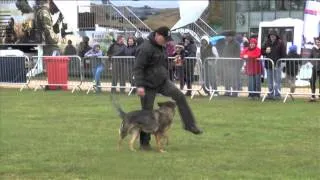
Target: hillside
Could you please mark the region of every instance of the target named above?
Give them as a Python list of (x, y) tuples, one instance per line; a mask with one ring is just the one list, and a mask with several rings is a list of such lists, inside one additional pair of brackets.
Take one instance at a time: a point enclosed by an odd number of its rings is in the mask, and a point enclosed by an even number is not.
[(176, 22), (180, 19), (179, 9), (162, 9), (159, 14), (155, 15), (151, 15), (147, 17), (148, 18), (144, 21), (151, 29), (155, 29), (161, 26), (168, 26), (169, 28), (173, 27)]

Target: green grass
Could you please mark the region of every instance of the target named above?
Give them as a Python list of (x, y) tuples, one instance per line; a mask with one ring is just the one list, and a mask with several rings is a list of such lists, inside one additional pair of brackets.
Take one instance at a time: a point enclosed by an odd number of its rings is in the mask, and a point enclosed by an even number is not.
[[(204, 135), (197, 136), (182, 130), (178, 115), (175, 119), (174, 125), (170, 132), (170, 144), (166, 149), (168, 153), (129, 151), (127, 138), (120, 152), (115, 151), (118, 137), (118, 128), (120, 121), (110, 103), (108, 94), (97, 95), (91, 94), (63, 92), (25, 91), (21, 93), (16, 90), (6, 89), (0, 89), (1, 142), (0, 147), (0, 179), (91, 179), (110, 179), (115, 180), (126, 179), (147, 180), (152, 179), (161, 180), (240, 179), (302, 179), (310, 180), (319, 178), (320, 166), (320, 118), (319, 103), (309, 103), (305, 100), (289, 101), (285, 104), (275, 101), (262, 103), (248, 100), (244, 98), (217, 98), (209, 102), (207, 98), (198, 97), (189, 101), (200, 125), (204, 130)], [(120, 102), (126, 111), (140, 108), (137, 96), (118, 96)], [(164, 97), (157, 97), (159, 102)], [(151, 145), (154, 146), (154, 138)]]

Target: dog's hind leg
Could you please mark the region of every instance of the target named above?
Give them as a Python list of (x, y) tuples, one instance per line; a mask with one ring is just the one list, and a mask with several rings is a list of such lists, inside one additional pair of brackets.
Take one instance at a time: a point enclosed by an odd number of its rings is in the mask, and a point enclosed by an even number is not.
[(122, 132), (121, 134), (121, 129), (119, 129), (119, 137), (117, 149), (119, 152), (121, 149), (122, 142), (124, 138)]
[(130, 150), (132, 151), (136, 151), (134, 147), (134, 144), (137, 138), (139, 137), (140, 131), (136, 130), (133, 130), (132, 133), (132, 137), (129, 143)]

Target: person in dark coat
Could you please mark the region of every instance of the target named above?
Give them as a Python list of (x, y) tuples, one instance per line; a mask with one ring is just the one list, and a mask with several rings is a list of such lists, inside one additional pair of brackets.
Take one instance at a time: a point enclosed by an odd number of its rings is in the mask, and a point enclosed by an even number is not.
[[(189, 131), (195, 134), (199, 134), (203, 132), (197, 127), (195, 118), (188, 104), (184, 95), (169, 78), (167, 66), (167, 61), (165, 45), (168, 38), (170, 38), (170, 29), (167, 27), (160, 27), (157, 29), (148, 36), (148, 38), (138, 49), (136, 60), (133, 71), (137, 88), (137, 93), (140, 97), (142, 109), (145, 110), (152, 110), (154, 105), (155, 98), (157, 93), (170, 97), (176, 101), (178, 108), (185, 130)], [(150, 150), (150, 134), (144, 133), (146, 132), (141, 132), (140, 137), (140, 144), (142, 149), (146, 150)]]
[(108, 50), (107, 55), (111, 58), (112, 72), (112, 86), (113, 86), (111, 90), (112, 93), (116, 92), (116, 87), (118, 82), (118, 78), (120, 81), (120, 91), (121, 93), (125, 93), (125, 85), (126, 73), (124, 68), (126, 65), (126, 59), (117, 58), (113, 58), (113, 56), (125, 56), (126, 46), (124, 43), (125, 39), (122, 35), (120, 35), (117, 37), (117, 41), (110, 46)]
[[(237, 97), (238, 93), (237, 92), (231, 93), (231, 89), (232, 87), (232, 91), (239, 91), (240, 89), (240, 73), (242, 65), (242, 62), (239, 60), (234, 60), (224, 59), (222, 60), (221, 61), (222, 67), (219, 67), (221, 74), (223, 74), (223, 81), (224, 79), (226, 93), (224, 95), (226, 96)], [(235, 39), (235, 32), (230, 30), (223, 32), (222, 35), (226, 36), (225, 43), (225, 45), (223, 49), (221, 57), (226, 58), (239, 58), (240, 56), (240, 45)]]
[(187, 89), (188, 89), (185, 95), (187, 96), (191, 96), (192, 84), (194, 77), (194, 70), (197, 60), (196, 61), (196, 56), (197, 48), (192, 37), (188, 35), (184, 41), (185, 58), (184, 69), (184, 73), (185, 81), (187, 85)]
[[(136, 47), (137, 49), (135, 38), (133, 36), (129, 36), (127, 40), (127, 46), (125, 50), (125, 56), (135, 56), (136, 54)], [(125, 68), (128, 75), (127, 74), (127, 79), (130, 83), (132, 88), (134, 85), (133, 78), (133, 74), (132, 69), (133, 71), (134, 62), (135, 58), (129, 58), (127, 63), (125, 63), (125, 66), (128, 68)]]
[[(311, 61), (312, 65), (313, 65), (312, 72), (312, 76), (310, 80), (310, 85), (312, 94), (313, 94), (310, 99), (310, 102), (312, 102), (316, 101), (315, 90), (316, 92), (316, 82), (317, 76), (319, 79), (319, 94), (320, 92), (320, 62), (318, 61)], [(310, 58), (320, 58), (320, 37), (318, 37), (314, 39), (315, 41), (315, 45), (312, 49), (311, 51)]]
[(87, 52), (91, 49), (93, 48), (89, 45), (89, 37), (87, 36), (83, 36), (82, 41), (81, 43), (80, 41), (78, 52), (78, 56), (79, 56), (83, 58), (86, 52)]
[[(280, 99), (281, 97), (281, 93), (280, 95), (281, 89), (281, 68), (277, 67), (277, 63), (280, 58), (284, 58), (286, 55), (286, 48), (283, 42), (276, 31), (272, 30), (269, 34), (266, 42), (262, 47), (262, 55), (267, 58), (271, 59), (274, 65), (273, 67), (271, 62), (270, 64), (270, 61), (265, 60), (265, 67), (267, 70), (268, 88), (270, 93), (268, 94), (267, 99)], [(274, 73), (274, 78), (273, 76)], [(275, 82), (272, 81), (274, 80)]]
[(65, 48), (64, 51), (64, 55), (77, 55), (77, 53), (76, 48), (72, 45), (72, 41), (70, 40), (68, 40), (68, 44)]
[[(295, 86), (296, 76), (298, 75), (299, 67), (302, 63), (302, 61), (300, 60), (295, 60), (289, 61), (290, 60), (286, 61), (286, 65), (284, 69), (283, 69), (287, 76), (287, 78), (286, 78), (288, 81), (290, 89), (290, 93), (294, 93), (295, 91)], [(300, 59), (301, 57), (302, 56), (297, 53), (297, 47), (296, 45), (292, 45), (289, 49), (289, 51), (286, 57), (286, 59)]]

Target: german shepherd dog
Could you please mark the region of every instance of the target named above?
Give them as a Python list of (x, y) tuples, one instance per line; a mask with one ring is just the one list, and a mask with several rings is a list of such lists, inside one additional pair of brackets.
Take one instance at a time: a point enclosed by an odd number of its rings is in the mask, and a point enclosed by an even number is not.
[(138, 110), (125, 113), (119, 105), (114, 104), (114, 105), (122, 120), (122, 122), (120, 126), (119, 131), (120, 138), (118, 144), (118, 150), (120, 150), (121, 144), (123, 140), (128, 134), (132, 135), (129, 145), (130, 150), (135, 151), (134, 144), (140, 133), (142, 131), (153, 134), (155, 138), (157, 146), (159, 152), (164, 152), (162, 140), (166, 140), (167, 145), (168, 141), (167, 131), (169, 130), (174, 118), (176, 105), (175, 102), (168, 101), (166, 102), (159, 102), (158, 104), (159, 108), (154, 110)]

